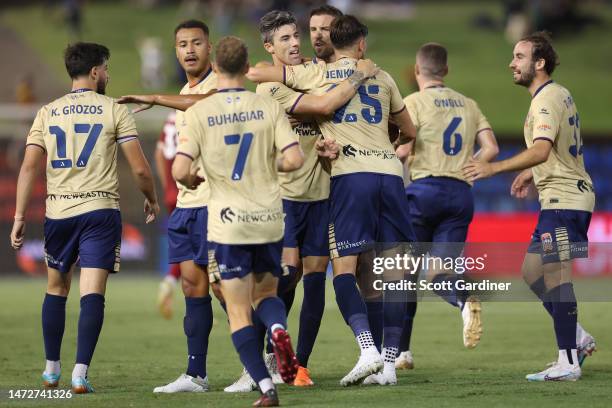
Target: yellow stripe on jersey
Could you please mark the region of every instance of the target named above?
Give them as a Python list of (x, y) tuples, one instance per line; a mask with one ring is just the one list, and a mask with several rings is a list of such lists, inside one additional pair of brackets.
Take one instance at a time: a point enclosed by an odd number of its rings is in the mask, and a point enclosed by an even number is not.
[(414, 180), (430, 176), (441, 177), (450, 177), (468, 182), (463, 173), (463, 168), (473, 156), (476, 137), (479, 132), (491, 127), (476, 103), (471, 99), (447, 87), (432, 87), (412, 94), (404, 99), (409, 113), (417, 130), (417, 134), (414, 150), (415, 155), (410, 167), (410, 179)]
[(227, 89), (199, 102), (186, 111), (186, 125), (178, 146), (178, 153), (186, 154), (203, 165), (211, 191), (208, 207), (208, 240), (223, 244), (256, 244), (276, 242), (283, 238), (284, 220), (276, 163), (277, 153), (290, 146), (297, 145), (298, 141), (280, 105), (271, 98), (240, 89)]
[(536, 140), (543, 139), (552, 143), (553, 147), (547, 161), (533, 168), (534, 182), (538, 191), (540, 204), (542, 209), (563, 209), (593, 211), (595, 203), (595, 198), (592, 181), (584, 166), (583, 149), (583, 143), (580, 132), (580, 119), (573, 99), (568, 90), (556, 83), (550, 81), (542, 86), (533, 97), (525, 123), (524, 134), (527, 147), (531, 147)]
[[(208, 202), (210, 191), (208, 183), (205, 181), (199, 185), (196, 189), (188, 189), (177, 182), (178, 194), (176, 207), (181, 208), (193, 208), (206, 206)], [(180, 92), (181, 95), (202, 94), (207, 93), (216, 88), (217, 82), (217, 74), (210, 69), (208, 72), (198, 84), (192, 87), (186, 84)], [(177, 110), (175, 120), (177, 132), (177, 141), (180, 137), (185, 121), (184, 116), (184, 112)], [(201, 175), (206, 179), (205, 174)]]
[(71, 217), (98, 209), (119, 209), (119, 190), (117, 168), (117, 144), (137, 138), (137, 131), (133, 117), (125, 105), (119, 105), (111, 98), (97, 93), (91, 90), (84, 89), (67, 94), (43, 107), (39, 110), (27, 138), (26, 144), (39, 146), (47, 152), (47, 184), (46, 217), (54, 219), (59, 219)]
[[(298, 138), (304, 154), (304, 165), (295, 172), (279, 172), (279, 177), (282, 197), (289, 200), (306, 202), (323, 200), (329, 197), (330, 180), (329, 174), (325, 172), (315, 149), (315, 143), (322, 134), (313, 117), (292, 128)], [(296, 91), (280, 83), (263, 83), (258, 85), (256, 93), (271, 96), (281, 105), (286, 112), (291, 113), (298, 103), (300, 99), (304, 94)]]
[[(381, 71), (377, 76), (368, 80), (359, 89), (358, 93), (346, 104), (335, 112), (331, 118), (318, 117), (317, 121), (324, 137), (335, 139), (341, 149), (339, 157), (332, 162), (332, 176), (363, 172), (377, 173), (395, 175), (402, 177), (402, 166), (389, 139), (388, 132), (388, 123), (391, 112), (401, 112), (405, 107), (396, 84), (387, 72)], [(285, 84), (292, 88), (315, 94), (322, 94), (348, 77), (355, 71), (356, 59), (343, 58), (331, 64), (306, 64), (294, 66), (285, 66)]]

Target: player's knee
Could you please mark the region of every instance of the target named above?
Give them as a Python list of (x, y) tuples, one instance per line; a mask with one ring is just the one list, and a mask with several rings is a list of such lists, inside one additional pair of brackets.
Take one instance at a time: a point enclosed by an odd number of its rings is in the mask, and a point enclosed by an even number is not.
[(251, 315), (252, 312), (250, 304), (241, 302), (239, 303), (227, 304), (227, 312), (231, 331), (233, 332), (252, 324)]
[(206, 281), (202, 278), (190, 279), (186, 279), (184, 276), (181, 281), (182, 289), (185, 297), (202, 297), (208, 295), (208, 286)]
[(215, 297), (221, 302), (225, 302), (221, 289), (220, 285), (217, 283), (211, 283), (210, 286)]
[(69, 293), (70, 289), (70, 284), (65, 282), (48, 282), (47, 286), (46, 293), (57, 296), (67, 297)]
[(329, 261), (328, 257), (305, 257), (303, 264), (303, 274), (307, 274), (315, 272), (324, 272), (327, 270), (327, 266)]

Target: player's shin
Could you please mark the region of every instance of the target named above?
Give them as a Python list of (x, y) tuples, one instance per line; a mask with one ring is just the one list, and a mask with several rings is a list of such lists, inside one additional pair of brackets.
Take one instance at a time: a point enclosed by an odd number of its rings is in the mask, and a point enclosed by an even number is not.
[(341, 274), (334, 277), (333, 281), (337, 304), (345, 321), (351, 328), (362, 352), (367, 349), (375, 347), (368, 321), (366, 307), (357, 287), (355, 276), (351, 274)]
[(382, 296), (375, 298), (370, 298), (365, 300), (366, 308), (367, 308), (368, 320), (373, 339), (376, 347), (380, 352), (382, 349), (383, 334), (384, 318), (384, 304)]
[(96, 293), (91, 293), (81, 297), (80, 302), (81, 307), (78, 325), (77, 352), (76, 363), (72, 375), (73, 381), (78, 378), (86, 378), (88, 366), (89, 366), (103, 325), (105, 300), (103, 295)]
[(188, 362), (186, 374), (195, 377), (206, 378), (206, 359), (210, 332), (212, 328), (212, 312), (211, 297), (207, 295), (203, 297), (185, 297), (186, 309), (186, 313), (183, 324), (185, 334), (187, 338)]
[(295, 280), (297, 276), (298, 272), (296, 267), (290, 265), (286, 265), (289, 271), (289, 274), (279, 278), (278, 287), (278, 295), (284, 303), (287, 315), (288, 315), (290, 311), (294, 301), (295, 295)]
[(241, 362), (248, 372), (253, 380), (258, 384), (262, 394), (274, 388), (274, 386), (266, 367), (258, 345), (257, 335), (253, 326), (246, 326), (232, 333), (232, 341), (240, 357)]
[(578, 366), (578, 361), (576, 351), (577, 304), (572, 283), (564, 283), (551, 289), (547, 292), (546, 297), (548, 301), (552, 302), (553, 308), (553, 317), (555, 333), (559, 350), (560, 350), (558, 363), (573, 366)]
[(66, 309), (66, 303), (67, 297), (54, 295), (46, 293), (42, 308), (42, 326), (46, 360), (46, 367), (43, 376), (43, 382), (46, 387), (56, 387), (58, 383), (60, 374), (60, 355), (61, 345), (65, 327)]
[(297, 357), (302, 367), (307, 367), (309, 358), (315, 343), (323, 316), (325, 305), (325, 285), (326, 279), (325, 272), (312, 272), (303, 276), (304, 296), (299, 321), (299, 330), (297, 350)]

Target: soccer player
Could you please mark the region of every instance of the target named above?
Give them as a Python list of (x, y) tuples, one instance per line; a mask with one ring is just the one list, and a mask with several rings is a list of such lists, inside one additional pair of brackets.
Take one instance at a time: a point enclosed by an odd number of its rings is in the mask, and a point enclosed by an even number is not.
[(11, 242), (14, 249), (22, 248), (25, 231), (25, 217), (38, 167), (46, 155), (47, 198), (44, 230), (48, 283), (42, 310), (43, 335), (47, 363), (42, 376), (44, 387), (58, 387), (60, 377), (60, 350), (65, 327), (66, 303), (71, 284), (73, 264), (79, 259), (81, 270), (79, 284), (81, 305), (78, 326), (76, 363), (72, 373), (72, 392), (77, 393), (95, 392), (88, 377), (88, 370), (103, 323), (107, 274), (118, 272), (120, 264), (121, 224), (117, 167), (117, 151), (119, 146), (128, 162), (138, 187), (145, 197), (144, 207), (147, 223), (153, 222), (160, 211), (149, 165), (141, 149), (134, 120), (126, 107), (119, 105), (111, 98), (104, 95), (109, 78), (108, 69), (109, 50), (105, 46), (92, 43), (76, 43), (67, 47), (64, 54), (65, 65), (72, 82), (71, 92), (44, 106), (38, 112), (26, 141), (25, 155), (17, 183), (15, 220), (11, 234)]
[(260, 389), (262, 395), (253, 406), (278, 406), (278, 395), (265, 365), (251, 317), (252, 309), (270, 332), (281, 376), (285, 382), (292, 383), (299, 367), (287, 331), (285, 306), (277, 294), (278, 278), (282, 275), (281, 259), (283, 228), (283, 211), (277, 171), (289, 172), (299, 169), (303, 163), (303, 153), (286, 117), (279, 104), (269, 97), (255, 94), (244, 89), (244, 75), (248, 69), (248, 57), (247, 48), (243, 41), (235, 37), (223, 37), (215, 48), (218, 77), (218, 92), (186, 110), (186, 126), (179, 139), (179, 147), (172, 171), (176, 180), (187, 187), (193, 186), (197, 177), (192, 165), (196, 162), (203, 165), (211, 191), (209, 204), (210, 216), (208, 220), (209, 252), (209, 269), (211, 280), (219, 280), (222, 293), (226, 302), (232, 340), (243, 364)]
[[(414, 151), (409, 168), (411, 183), (406, 189), (412, 224), (418, 243), (432, 243), (429, 247), (420, 249), (433, 257), (447, 258), (460, 256), (473, 215), (474, 207), (470, 184), (461, 171), (470, 158), (475, 157), (479, 160), (488, 162), (498, 154), (498, 146), (491, 128), (475, 101), (444, 85), (444, 78), (448, 72), (446, 47), (435, 43), (427, 43), (420, 47), (416, 55), (415, 75), (420, 91), (407, 96), (404, 101), (417, 129), (415, 142), (399, 148)], [(476, 299), (456, 290), (441, 291), (435, 292), (452, 305), (460, 309), (463, 319), (463, 342), (466, 347), (473, 348), (478, 344), (481, 334), (480, 304)], [(416, 300), (409, 302), (402, 336), (402, 342), (396, 366), (400, 368), (412, 368), (412, 356), (409, 350), (412, 325), (417, 305)], [(454, 271), (430, 270), (432, 282), (455, 282), (457, 278)], [(480, 148), (475, 155), (474, 147), (477, 142)]]
[[(177, 201), (178, 189), (176, 184), (171, 174), (171, 168), (176, 152), (177, 139), (175, 119), (176, 114), (173, 110), (167, 117), (162, 128), (160, 138), (157, 143), (154, 157), (155, 161), (158, 178), (164, 192), (164, 203), (166, 206), (168, 214), (172, 213), (176, 206)], [(180, 269), (179, 264), (170, 264), (170, 267), (166, 275), (160, 284), (158, 294), (158, 307), (160, 312), (164, 318), (170, 319), (173, 313), (172, 308), (173, 295), (175, 287), (180, 277)]]
[[(207, 237), (207, 227), (209, 190), (208, 183), (202, 182), (190, 189), (179, 184), (176, 208), (172, 213), (168, 222), (169, 262), (180, 265), (182, 288), (185, 298), (186, 309), (183, 324), (187, 339), (188, 359), (187, 370), (174, 381), (164, 386), (156, 387), (153, 393), (204, 392), (209, 389), (206, 367), (206, 359), (209, 335), (212, 328), (213, 317), (207, 269), (208, 260)], [(215, 91), (217, 78), (213, 71), (210, 58), (211, 46), (209, 39), (209, 30), (206, 24), (198, 20), (188, 20), (179, 24), (175, 29), (175, 46), (177, 59), (185, 71), (188, 81), (181, 91), (181, 95), (208, 94)], [(146, 109), (155, 103), (163, 105), (164, 96), (156, 95), (134, 95), (120, 98), (119, 103), (139, 103), (144, 106), (138, 110)], [(184, 112), (176, 111), (177, 138), (180, 138), (184, 121)]]
[(524, 128), (527, 150), (506, 160), (490, 163), (473, 161), (464, 168), (465, 176), (471, 181), (495, 175), (502, 172), (522, 170), (511, 185), (511, 194), (519, 198), (525, 198), (530, 184), (534, 183), (538, 191), (541, 208), (537, 225), (522, 267), (523, 277), (532, 290), (542, 301), (545, 308), (552, 318), (558, 346), (558, 360), (542, 372), (526, 375), (528, 381), (577, 381), (581, 375), (580, 363), (596, 349), (594, 339), (577, 322), (577, 304), (571, 280), (571, 259), (588, 257), (588, 229), (595, 202), (595, 196), (591, 179), (584, 166), (583, 143), (580, 133), (580, 122), (575, 102), (567, 89), (551, 80), (551, 76), (559, 60), (548, 35), (540, 31), (522, 38), (514, 47), (512, 60), (509, 66), (512, 71), (514, 83), (526, 87), (532, 97)]
[(315, 53), (315, 58), (313, 58), (312, 62), (317, 63), (321, 61), (328, 63), (335, 61), (335, 54), (333, 46), (330, 39), (330, 29), (332, 21), (343, 14), (340, 10), (333, 6), (329, 5), (322, 5), (310, 11), (309, 29), (311, 44)]
[[(337, 110), (331, 118), (316, 118), (325, 138), (335, 139), (343, 152), (332, 163), (331, 175), (329, 240), (334, 276), (334, 288), (338, 304), (346, 323), (351, 327), (361, 351), (361, 355), (356, 365), (340, 382), (344, 386), (358, 383), (362, 379), (383, 369), (383, 383), (392, 385), (396, 382), (394, 361), (397, 353), (405, 308), (405, 299), (385, 302), (385, 322), (383, 351), (384, 361), (374, 344), (369, 326), (366, 307), (357, 287), (355, 275), (358, 255), (369, 250), (377, 242), (391, 243), (408, 242), (413, 240), (402, 180), (402, 166), (388, 137), (388, 121), (391, 116), (402, 131), (400, 145), (409, 142), (416, 133), (395, 82), (386, 72), (382, 71), (359, 88), (358, 93), (349, 103)], [(365, 55), (367, 28), (354, 17), (345, 15), (335, 18), (331, 25), (330, 38), (334, 47), (336, 62), (324, 65), (318, 64), (253, 69), (249, 71), (248, 77), (256, 82), (283, 81), (288, 86), (311, 93), (325, 92), (354, 71), (356, 62)]]
[[(327, 230), (329, 186), (329, 164), (319, 157), (314, 145), (322, 135), (312, 116), (301, 116), (302, 121), (293, 129), (305, 154), (305, 162), (300, 170), (288, 173), (279, 172), (279, 177), (285, 217), (285, 231), (283, 249), (283, 263), (290, 269), (290, 274), (279, 281), (279, 294), (289, 312), (300, 266), (303, 270), (304, 282), (304, 296), (300, 317), (300, 327), (297, 350), (297, 355), (300, 365), (294, 386), (313, 386), (307, 366), (321, 322), (325, 304), (325, 275), (329, 257)], [(361, 84), (376, 72), (366, 68), (376, 68), (371, 62), (359, 61), (357, 73), (347, 79), (352, 86), (338, 104), (333, 106), (322, 103), (325, 97), (300, 93), (278, 82), (261, 83), (257, 88), (257, 94), (267, 94), (277, 100), (289, 115), (328, 115), (352, 98)], [(295, 17), (290, 12), (274, 10), (262, 17), (259, 28), (266, 51), (270, 53), (275, 66), (294, 65), (302, 64), (299, 33)], [(367, 70), (362, 76), (360, 68)]]
[[(380, 352), (382, 341), (383, 311), (382, 293), (373, 289), (371, 276), (372, 264), (372, 260), (374, 255), (371, 250), (369, 253), (363, 253), (358, 256), (357, 278), (357, 282), (366, 306), (369, 324), (375, 344)], [(328, 5), (323, 5), (310, 11), (309, 27), (311, 44), (316, 56), (312, 61), (316, 63), (324, 62), (327, 63), (335, 62), (335, 52), (330, 37), (330, 27), (334, 18), (344, 15), (341, 11), (335, 7)], [(300, 356), (300, 342), (298, 342), (298, 356)]]

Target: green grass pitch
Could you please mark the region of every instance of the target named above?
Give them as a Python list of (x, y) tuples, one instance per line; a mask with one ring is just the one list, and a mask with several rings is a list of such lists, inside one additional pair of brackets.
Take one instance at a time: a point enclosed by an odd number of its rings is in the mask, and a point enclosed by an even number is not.
[[(610, 303), (580, 303), (580, 321), (597, 338), (599, 351), (585, 362), (582, 379), (575, 383), (527, 383), (524, 374), (540, 369), (557, 355), (550, 319), (538, 303), (484, 303), (484, 333), (482, 343), (474, 351), (463, 348), (460, 333), (461, 320), (458, 312), (442, 302), (424, 302), (419, 305), (412, 346), (416, 365), (414, 370), (399, 372), (398, 385), (394, 387), (340, 387), (338, 381), (355, 363), (358, 351), (349, 329), (341, 319), (328, 281), (327, 305), (319, 338), (309, 364), (316, 388), (298, 389), (283, 385), (279, 389), (282, 406), (312, 406), (333, 407), (356, 406), (385, 407), (465, 407), (530, 406), (546, 407), (609, 406), (612, 377), (612, 355), (609, 344), (612, 332), (609, 322)], [(16, 401), (7, 399), (7, 389), (40, 389), (40, 375), (45, 366), (41, 333), (40, 312), (45, 286), (45, 280), (6, 279), (0, 280), (0, 406), (13, 407), (27, 406), (148, 407), (247, 407), (258, 397), (256, 393), (233, 395), (221, 391), (236, 378), (242, 369), (232, 345), (225, 316), (215, 300), (215, 322), (210, 340), (208, 371), (212, 391), (205, 394), (153, 395), (153, 387), (172, 381), (186, 368), (186, 345), (182, 328), (183, 301), (177, 292), (175, 299), (175, 316), (168, 322), (157, 315), (155, 304), (158, 280), (131, 278), (125, 270), (122, 275), (110, 277), (107, 294), (105, 322), (90, 372), (90, 377), (97, 392), (67, 400)], [(68, 387), (75, 351), (78, 310), (78, 282), (75, 278), (68, 306), (66, 329), (62, 352), (64, 368), (61, 387)], [(297, 323), (302, 290), (301, 285), (290, 319), (290, 331), (297, 340)]]

